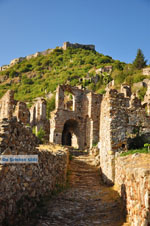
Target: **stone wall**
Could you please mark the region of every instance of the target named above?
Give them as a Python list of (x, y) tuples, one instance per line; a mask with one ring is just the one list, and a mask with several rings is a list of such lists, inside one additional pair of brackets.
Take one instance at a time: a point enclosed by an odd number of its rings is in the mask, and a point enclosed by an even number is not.
[(77, 43), (73, 44), (69, 42), (64, 42), (63, 47), (61, 47), (65, 50), (68, 48), (79, 48), (91, 50), (95, 50), (95, 46), (93, 45), (89, 45), (79, 44)]
[(123, 200), (124, 206), (124, 208), (127, 214), (129, 219), (128, 220), (131, 225), (132, 226), (146, 226), (150, 225), (150, 167), (149, 169), (150, 156), (145, 154), (137, 154), (139, 155), (134, 155), (126, 157), (120, 157), (116, 158), (116, 166), (115, 168), (116, 172), (115, 181), (115, 185), (121, 196)]
[(25, 103), (14, 100), (14, 92), (12, 90), (8, 90), (5, 94), (0, 100), (0, 120), (4, 120), (2, 119), (7, 118), (9, 119), (13, 117), (14, 116), (16, 116), (19, 122), (20, 121), (24, 123), (27, 124), (29, 123), (30, 114), (26, 104)]
[(150, 75), (150, 67), (146, 67), (148, 68), (144, 68), (143, 71), (143, 75)]
[(45, 131), (45, 135), (44, 139), (48, 141), (49, 139), (50, 127), (50, 123), (48, 119), (47, 120), (46, 110), (47, 104), (45, 99), (43, 98), (37, 98), (36, 97), (35, 102), (30, 109), (30, 122), (31, 126), (36, 128), (36, 133), (41, 129), (43, 129)]
[(8, 90), (5, 94), (0, 100), (0, 119), (7, 118), (11, 119), (10, 118), (12, 117), (15, 106), (14, 96), (14, 92), (10, 90)]
[[(73, 137), (75, 135), (77, 139), (78, 147), (81, 149), (89, 148), (92, 147), (93, 143), (97, 143), (99, 139), (99, 128), (100, 120), (99, 122), (100, 112), (100, 107), (102, 95), (93, 93), (89, 91), (80, 89), (76, 87), (72, 87), (68, 85), (62, 85), (57, 88), (56, 95), (56, 107), (55, 111), (51, 113), (50, 128), (50, 141), (59, 144), (64, 144), (68, 145), (74, 140), (70, 140), (69, 136)], [(67, 103), (65, 103), (65, 92), (71, 93), (72, 97), (72, 109), (67, 109)]]
[(68, 154), (67, 150), (61, 147), (49, 146), (51, 145), (36, 147), (38, 143), (37, 138), (33, 135), (30, 127), (26, 127), (22, 124), (18, 122), (16, 118), (12, 118), (10, 121), (6, 119), (1, 122), (0, 127), (0, 151), (2, 155), (7, 155), (11, 154), (18, 155), (18, 154), (23, 155), (23, 154), (27, 155), (38, 155), (39, 162), (32, 164), (6, 164), (0, 165), (0, 180), (1, 184), (0, 189), (0, 224), (5, 223), (9, 223), (9, 225), (17, 225), (18, 221), (24, 217), (27, 217), (28, 213), (32, 211), (37, 205), (39, 200), (46, 195), (48, 195), (54, 190), (56, 185), (65, 185), (66, 179), (66, 175), (68, 163)]
[(115, 90), (108, 90), (106, 94), (103, 98), (101, 106), (100, 129), (100, 161), (101, 167), (103, 174), (104, 180), (109, 182), (114, 182), (115, 176), (115, 153), (126, 150), (132, 137), (136, 137), (137, 133), (141, 136), (145, 136), (150, 142), (150, 117), (146, 113), (145, 109), (143, 108), (139, 99), (134, 95), (131, 96), (131, 98), (125, 97), (123, 93), (119, 93)]

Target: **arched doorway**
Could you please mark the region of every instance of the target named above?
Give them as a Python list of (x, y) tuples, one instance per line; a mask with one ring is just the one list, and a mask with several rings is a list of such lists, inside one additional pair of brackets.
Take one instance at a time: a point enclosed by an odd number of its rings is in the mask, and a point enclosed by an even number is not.
[(72, 146), (76, 148), (80, 147), (79, 146), (78, 140), (79, 134), (78, 122), (76, 120), (70, 119), (69, 121), (68, 119), (64, 125), (63, 131), (62, 134), (62, 145)]

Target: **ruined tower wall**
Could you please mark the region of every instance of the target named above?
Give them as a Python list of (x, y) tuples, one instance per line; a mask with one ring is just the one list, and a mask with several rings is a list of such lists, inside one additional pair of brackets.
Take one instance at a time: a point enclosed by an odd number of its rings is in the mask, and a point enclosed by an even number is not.
[(30, 113), (28, 109), (26, 104), (23, 102), (18, 102), (15, 108), (15, 113), (14, 111), (13, 116), (16, 116), (18, 121), (20, 120), (21, 122), (25, 124), (29, 124), (30, 120)]
[(13, 117), (14, 116), (16, 116), (18, 120), (26, 124), (29, 123), (30, 114), (28, 109), (25, 103), (14, 100), (14, 92), (12, 90), (8, 90), (4, 96), (0, 99), (0, 120), (4, 120), (2, 119), (7, 118), (9, 119)]
[(14, 92), (10, 90), (8, 90), (5, 94), (0, 100), (0, 119), (2, 120), (4, 118), (8, 118), (10, 119), (12, 117), (15, 105), (14, 96)]
[(100, 165), (103, 177), (104, 182), (110, 182), (112, 181), (114, 177), (114, 173), (112, 169), (113, 168), (114, 160), (114, 155), (112, 155), (111, 136), (111, 119), (110, 115), (111, 103), (108, 95), (104, 96), (101, 104), (101, 108), (100, 123)]
[(150, 126), (149, 122), (150, 118), (146, 114), (145, 109), (140, 106), (139, 101), (136, 97), (131, 97), (134, 99), (125, 98), (123, 94), (119, 93), (115, 90), (109, 90), (104, 97), (102, 101), (101, 109), (100, 126), (100, 163), (103, 176), (105, 182), (110, 183), (114, 182), (115, 178), (115, 157), (116, 153), (122, 151), (126, 149), (128, 142), (128, 138), (136, 136), (135, 129), (139, 129), (140, 135), (150, 133)]

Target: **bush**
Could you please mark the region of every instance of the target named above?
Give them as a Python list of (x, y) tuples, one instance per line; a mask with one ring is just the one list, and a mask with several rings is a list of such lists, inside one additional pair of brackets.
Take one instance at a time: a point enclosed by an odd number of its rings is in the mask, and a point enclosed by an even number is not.
[(39, 128), (41, 129), (37, 132), (37, 136), (42, 144), (44, 142), (45, 130), (44, 132), (43, 128)]
[(19, 76), (18, 75), (18, 74), (15, 70), (11, 70), (9, 74), (9, 77), (12, 78)]
[(138, 95), (141, 100), (143, 101), (144, 99), (145, 94), (146, 94), (147, 89), (148, 88), (144, 87), (142, 88), (138, 91)]
[(30, 85), (34, 83), (32, 79), (28, 78), (27, 78), (26, 74), (25, 76), (22, 76), (22, 82), (23, 84), (27, 84)]

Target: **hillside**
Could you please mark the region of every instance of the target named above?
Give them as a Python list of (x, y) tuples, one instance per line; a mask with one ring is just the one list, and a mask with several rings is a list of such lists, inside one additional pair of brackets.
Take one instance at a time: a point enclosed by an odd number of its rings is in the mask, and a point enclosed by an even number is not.
[[(15, 90), (15, 98), (19, 100), (30, 102), (35, 98), (41, 96), (46, 96), (49, 92), (53, 93), (58, 85), (67, 83), (73, 86), (78, 85), (82, 85), (82, 87), (85, 87), (98, 93), (105, 93), (105, 87), (113, 78), (115, 82), (116, 89), (120, 83), (126, 82), (131, 85), (136, 82), (142, 81), (147, 76), (143, 76), (141, 70), (135, 70), (132, 65), (128, 65), (118, 60), (113, 60), (111, 56), (106, 56), (93, 50), (80, 49), (69, 48), (65, 50), (61, 48), (57, 47), (52, 51), (48, 54), (44, 56), (38, 56), (29, 60), (25, 59), (22, 62), (18, 63), (4, 71), (0, 72), (0, 97), (9, 89)], [(104, 73), (96, 72), (96, 70), (105, 66), (112, 66), (113, 70), (111, 73), (103, 72)]]

